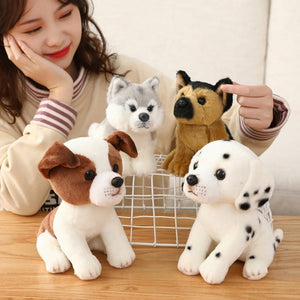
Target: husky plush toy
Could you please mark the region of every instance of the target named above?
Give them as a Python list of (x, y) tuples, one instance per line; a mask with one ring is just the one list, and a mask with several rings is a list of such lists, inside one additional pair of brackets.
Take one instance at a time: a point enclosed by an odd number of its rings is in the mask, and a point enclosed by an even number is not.
[[(188, 173), (186, 174), (183, 189), (186, 196), (201, 204), (198, 214), (190, 233), (185, 249), (181, 255), (178, 264), (178, 269), (188, 275), (200, 274), (206, 282), (213, 284), (222, 283), (232, 263), (238, 259), (245, 261), (243, 272), (244, 277), (251, 280), (257, 280), (265, 276), (274, 257), (276, 248), (284, 236), (281, 229), (272, 230), (271, 213), (268, 202), (272, 195), (274, 187), (274, 180), (272, 175), (253, 152), (238, 142), (232, 141), (215, 141), (208, 144), (195, 154), (190, 164)], [(218, 245), (209, 253), (212, 241)]]
[(162, 125), (164, 113), (158, 95), (159, 79), (156, 77), (149, 78), (141, 84), (133, 83), (122, 77), (118, 76), (114, 76), (108, 89), (107, 100), (108, 105), (106, 111), (106, 119), (101, 123), (92, 123), (88, 131), (89, 136), (95, 136), (104, 137), (116, 130), (120, 130), (127, 133), (131, 137), (135, 144), (138, 152), (138, 157), (133, 159), (127, 155), (122, 153), (123, 166), (123, 176), (134, 175), (140, 176), (149, 174), (155, 170), (156, 164), (154, 157), (154, 152), (156, 144), (156, 130)]

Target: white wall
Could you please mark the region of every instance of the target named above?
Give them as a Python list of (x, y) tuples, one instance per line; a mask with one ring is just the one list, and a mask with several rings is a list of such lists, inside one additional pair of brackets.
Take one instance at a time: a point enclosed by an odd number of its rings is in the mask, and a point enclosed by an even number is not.
[(186, 70), (194, 79), (213, 83), (221, 78), (230, 76), (233, 80), (248, 84), (262, 82), (264, 75), (264, 64), (267, 28), (268, 0), (235, 0), (231, 1), (209, 0), (189, 0), (185, 1), (171, 0), (153, 0), (149, 1), (135, 0), (94, 0), (95, 11), (94, 16), (106, 36), (112, 51), (127, 54), (138, 58), (163, 71), (170, 76), (174, 76), (178, 69)]
[(300, 206), (298, 202), (300, 191), (300, 175), (297, 169), (300, 167), (299, 142), (300, 123), (297, 119), (300, 112), (300, 106), (298, 96), (298, 89), (300, 78), (300, 0), (188, 0), (184, 1), (174, 0), (94, 0), (95, 11), (94, 16), (101, 28), (109, 43), (109, 47), (113, 52), (122, 53), (139, 58), (175, 78), (176, 71), (182, 69), (188, 72), (192, 79), (214, 83), (221, 78), (229, 76), (232, 80), (246, 84), (258, 84), (263, 83), (266, 75), (266, 83), (272, 88), (274, 93), (281, 95), (289, 101), (292, 111), (290, 119), (273, 145), (262, 155), (262, 159), (267, 163), (274, 173), (276, 181), (276, 191), (273, 202), (273, 211), (277, 214), (300, 214)]

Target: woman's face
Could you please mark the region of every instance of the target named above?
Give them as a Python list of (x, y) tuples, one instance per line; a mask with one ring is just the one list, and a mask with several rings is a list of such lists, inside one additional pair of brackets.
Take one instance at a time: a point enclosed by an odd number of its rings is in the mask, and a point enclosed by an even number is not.
[(16, 40), (20, 40), (24, 42), (36, 53), (66, 70), (72, 66), (73, 58), (81, 40), (81, 34), (82, 34), (80, 13), (78, 7), (72, 4), (63, 4), (57, 0), (27, 0), (27, 3), (23, 15), (14, 27), (9, 32)]

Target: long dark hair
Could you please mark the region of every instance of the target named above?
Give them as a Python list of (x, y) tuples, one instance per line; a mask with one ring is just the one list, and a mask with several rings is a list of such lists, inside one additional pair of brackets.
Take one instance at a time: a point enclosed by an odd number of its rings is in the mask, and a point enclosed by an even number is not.
[[(27, 0), (1, 0), (0, 3), (0, 108), (7, 112), (12, 118), (12, 123), (15, 123), (16, 117), (20, 116), (22, 108), (22, 100), (24, 97), (24, 83), (26, 78), (20, 70), (8, 59), (3, 43), (3, 36), (7, 34), (16, 24), (23, 14)], [(83, 67), (89, 71), (96, 74), (103, 73), (106, 77), (110, 74), (115, 74), (114, 64), (111, 58), (116, 54), (108, 54), (106, 41), (100, 29), (91, 16), (90, 8), (94, 8), (89, 6), (88, 0), (58, 0), (63, 3), (71, 3), (77, 6), (80, 12), (82, 24), (82, 38), (74, 57), (75, 64), (79, 67)], [(92, 26), (96, 29), (93, 32), (90, 26)]]

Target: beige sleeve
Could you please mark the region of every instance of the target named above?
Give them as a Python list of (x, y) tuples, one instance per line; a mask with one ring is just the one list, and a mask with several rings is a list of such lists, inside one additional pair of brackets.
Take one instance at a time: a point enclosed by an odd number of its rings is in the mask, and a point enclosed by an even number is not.
[(0, 133), (0, 205), (4, 209), (20, 215), (31, 215), (36, 213), (40, 208), (49, 194), (50, 185), (39, 173), (37, 165), (47, 149), (57, 140), (64, 142), (66, 138), (63, 134), (44, 126), (36, 124), (26, 125), (22, 135), (17, 138), (18, 132), (15, 125), (9, 128), (1, 128)]
[(288, 102), (284, 99), (277, 95), (273, 95), (274, 106), (273, 110), (274, 114), (273, 120), (273, 124), (270, 128), (263, 130), (255, 130), (246, 126), (243, 119), (239, 114), (239, 104), (235, 103), (230, 110), (225, 113), (222, 118), (227, 125), (234, 139), (248, 147), (258, 155), (261, 155), (264, 151), (268, 149), (274, 141), (280, 132), (281, 128), (285, 125), (288, 120), (290, 114), (290, 110)]

